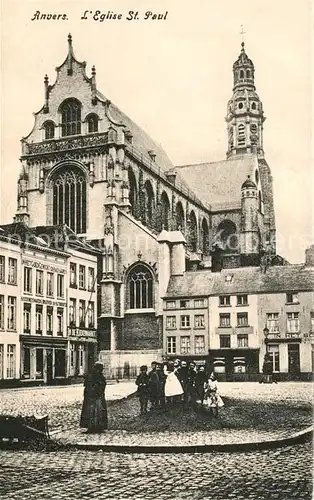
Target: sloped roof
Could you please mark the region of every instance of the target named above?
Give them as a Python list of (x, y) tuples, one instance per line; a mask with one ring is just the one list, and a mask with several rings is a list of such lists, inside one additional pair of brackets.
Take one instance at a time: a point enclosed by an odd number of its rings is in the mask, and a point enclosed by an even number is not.
[[(205, 271), (186, 272), (184, 276), (171, 277), (169, 283), (166, 295), (168, 297), (177, 297), (215, 295), (241, 294), (260, 293), (276, 293), (288, 291), (314, 291), (314, 267), (307, 267), (303, 264), (298, 265), (276, 266), (268, 268), (265, 273), (258, 267), (247, 267), (232, 269), (225, 269), (218, 273), (213, 273), (209, 270)], [(231, 277), (230, 282), (227, 277)]]
[(221, 209), (232, 205), (240, 207), (241, 201), (241, 187), (244, 181), (250, 176), (254, 178), (255, 171), (258, 165), (256, 155), (247, 154), (231, 158), (223, 161), (180, 166), (176, 167), (181, 176), (202, 202), (210, 205), (213, 211)]

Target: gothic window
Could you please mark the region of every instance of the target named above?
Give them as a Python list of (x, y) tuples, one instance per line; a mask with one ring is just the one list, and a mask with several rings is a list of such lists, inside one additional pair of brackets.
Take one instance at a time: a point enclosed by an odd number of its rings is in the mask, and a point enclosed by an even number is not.
[(258, 194), (259, 202), (259, 211), (262, 212), (262, 199), (261, 192), (260, 190)]
[(244, 146), (245, 144), (245, 125), (243, 124), (239, 124), (238, 127), (238, 145), (240, 146)]
[(62, 104), (60, 110), (61, 110), (62, 124), (62, 136), (76, 135), (81, 133), (81, 103), (75, 99), (66, 99)]
[(146, 181), (144, 186), (145, 202), (145, 223), (151, 227), (153, 226), (154, 216), (154, 194), (152, 186), (150, 181)]
[(144, 309), (153, 307), (153, 277), (152, 273), (149, 268), (141, 264), (138, 264), (133, 268), (129, 274), (127, 282), (128, 286), (129, 304), (128, 303), (129, 309)]
[(58, 170), (52, 180), (53, 186), (53, 224), (66, 224), (76, 233), (82, 233), (86, 232), (86, 179), (82, 170), (77, 167), (70, 167), (68, 168), (63, 168)]
[(209, 255), (209, 233), (208, 224), (205, 218), (204, 218), (202, 222), (201, 231), (202, 229), (202, 249), (203, 255)]
[(55, 134), (55, 127), (53, 122), (52, 121), (48, 121), (44, 123), (45, 137), (46, 140), (51, 139), (53, 139)]
[(161, 196), (161, 228), (167, 230), (169, 230), (170, 208), (170, 204), (169, 199), (166, 193), (167, 192), (163, 192)]
[(195, 252), (197, 251), (197, 220), (194, 211), (191, 211), (189, 216), (188, 231), (187, 240), (188, 238), (188, 247), (190, 251)]
[(87, 117), (88, 131), (88, 133), (91, 133), (98, 132), (98, 116), (94, 114), (92, 114)]
[(181, 231), (184, 232), (185, 226), (185, 219), (183, 207), (181, 202), (178, 202), (176, 206), (176, 229)]
[(237, 253), (239, 248), (238, 247), (239, 245), (237, 233), (236, 226), (232, 221), (228, 220), (223, 220), (219, 225), (217, 230), (217, 234), (215, 239), (215, 243), (219, 245), (226, 253)]
[(133, 215), (136, 216), (137, 214), (137, 185), (135, 176), (133, 171), (131, 167), (130, 166), (128, 170), (129, 190), (129, 201), (131, 205), (131, 210)]
[(240, 79), (243, 79), (244, 77), (244, 71), (242, 70), (240, 70)]

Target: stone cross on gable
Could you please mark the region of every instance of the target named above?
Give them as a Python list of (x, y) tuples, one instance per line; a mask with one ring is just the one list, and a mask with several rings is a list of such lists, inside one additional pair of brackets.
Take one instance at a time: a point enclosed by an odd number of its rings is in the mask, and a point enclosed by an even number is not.
[(246, 33), (243, 29), (243, 25), (241, 25), (241, 32), (240, 33), (242, 37), (242, 43), (244, 43), (244, 34), (246, 34)]

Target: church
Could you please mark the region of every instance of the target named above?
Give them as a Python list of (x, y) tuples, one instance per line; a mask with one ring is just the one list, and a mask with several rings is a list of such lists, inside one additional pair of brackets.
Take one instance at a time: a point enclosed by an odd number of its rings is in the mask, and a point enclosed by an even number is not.
[(109, 369), (125, 370), (161, 356), (163, 344), (163, 302), (171, 276), (181, 275), (183, 262), (186, 271), (206, 270), (215, 273), (227, 268), (259, 266), (266, 260), (272, 263), (276, 258), (276, 231), (271, 170), (265, 158), (263, 140), (264, 115), (263, 106), (255, 88), (255, 68), (242, 43), (240, 54), (233, 65), (233, 90), (226, 111), (227, 139), (226, 160), (190, 165), (174, 165), (164, 150), (102, 93), (98, 90), (95, 67), (86, 75), (86, 63), (78, 61), (74, 54), (72, 38), (69, 34), (67, 55), (63, 63), (56, 68), (56, 81), (50, 84), (47, 74), (44, 79), (44, 100), (42, 108), (35, 113), (35, 121), (32, 131), (22, 139), (21, 170), (18, 182), (18, 205), (15, 221), (50, 234), (54, 227), (66, 226), (81, 239), (100, 250), (98, 261), (98, 342), (99, 355)]

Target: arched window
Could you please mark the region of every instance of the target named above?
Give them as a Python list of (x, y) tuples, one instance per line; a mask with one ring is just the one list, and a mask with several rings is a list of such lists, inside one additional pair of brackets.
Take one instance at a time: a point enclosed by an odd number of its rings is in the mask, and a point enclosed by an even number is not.
[(170, 208), (170, 204), (169, 199), (166, 193), (167, 192), (163, 192), (161, 196), (161, 229), (169, 230)]
[(181, 202), (179, 201), (176, 206), (176, 229), (181, 231), (184, 232), (185, 228), (185, 219), (183, 207)]
[(217, 229), (217, 234), (215, 238), (215, 242), (227, 253), (237, 253), (239, 249), (239, 244), (236, 226), (232, 221), (228, 220), (223, 220), (219, 225)]
[(131, 210), (133, 215), (136, 216), (137, 214), (137, 185), (135, 176), (133, 171), (131, 167), (129, 167), (128, 170), (129, 190), (129, 201), (131, 205)]
[(52, 121), (48, 121), (44, 123), (45, 137), (46, 140), (51, 139), (53, 139), (55, 134), (55, 126), (53, 122)]
[(244, 71), (242, 70), (240, 70), (240, 79), (243, 79), (244, 77)]
[(60, 109), (62, 118), (62, 136), (76, 135), (81, 133), (81, 104), (78, 100), (74, 99), (66, 99), (62, 104)]
[(94, 114), (92, 114), (87, 117), (88, 131), (88, 133), (91, 133), (98, 132), (98, 116)]
[(194, 211), (191, 211), (189, 216), (188, 231), (187, 237), (188, 243), (188, 247), (190, 251), (195, 252), (197, 251), (197, 220)]
[(241, 101), (238, 106), (239, 109), (242, 109), (243, 108), (243, 104)]
[(259, 173), (257, 169), (255, 172), (255, 181), (257, 185), (259, 181)]
[(246, 73), (246, 78), (251, 78), (251, 74), (250, 70), (247, 70)]
[(203, 255), (209, 255), (209, 249), (210, 251), (209, 244), (209, 231), (208, 224), (205, 218), (204, 218), (202, 222), (201, 231), (202, 229), (202, 249)]
[(144, 186), (145, 202), (145, 220), (146, 224), (152, 227), (153, 226), (154, 218), (154, 194), (152, 186), (150, 181), (146, 181)]
[(144, 309), (153, 307), (153, 276), (149, 268), (141, 264), (138, 264), (131, 270), (128, 276), (127, 283), (128, 281), (129, 309)]
[(238, 145), (240, 146), (244, 146), (245, 144), (245, 125), (243, 124), (239, 124), (238, 129)]
[(259, 211), (262, 212), (262, 198), (261, 191), (258, 192), (259, 204)]
[(66, 224), (76, 233), (86, 233), (86, 179), (82, 170), (77, 167), (70, 167), (68, 168), (60, 168), (56, 173), (52, 180), (53, 186), (53, 224)]
[(256, 104), (254, 101), (252, 104), (252, 110), (256, 110)]

